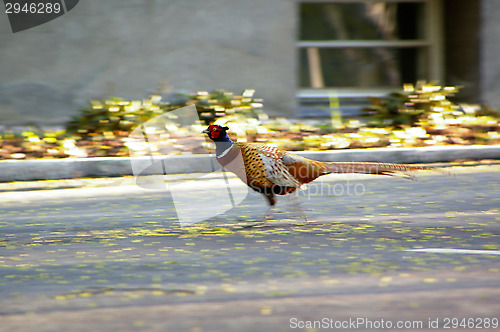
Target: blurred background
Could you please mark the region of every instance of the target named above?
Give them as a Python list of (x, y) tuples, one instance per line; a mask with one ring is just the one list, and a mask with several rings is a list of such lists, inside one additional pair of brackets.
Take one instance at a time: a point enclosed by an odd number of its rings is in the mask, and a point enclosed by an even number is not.
[[(339, 322), (360, 317), (375, 321), (412, 321), (429, 322), (455, 316), (462, 327), (498, 327), (500, 285), (500, 0), (82, 0), (69, 12), (45, 24), (13, 34), (7, 15), (0, 12), (0, 296), (1, 331), (289, 331), (291, 318), (314, 319), (331, 318)], [(200, 132), (214, 121), (228, 126), (233, 141), (265, 143), (316, 160), (415, 163), (436, 163), (437, 171), (419, 176), (419, 181), (340, 174), (318, 180), (299, 196), (284, 196), (271, 212), (259, 193), (249, 192), (245, 184), (217, 170), (211, 142)]]
[(330, 115), (328, 105), (334, 96), (344, 114), (356, 113), (366, 104), (368, 96), (380, 96), (401, 88), (404, 83), (414, 83), (420, 80), (463, 87), (455, 97), (460, 102), (488, 104), (500, 108), (500, 57), (500, 27), (497, 23), (500, 15), (500, 3), (496, 0), (394, 0), (372, 1), (344, 0), (258, 0), (248, 1), (218, 0), (208, 1), (118, 0), (96, 1), (89, 0), (81, 2), (67, 14), (40, 26), (13, 34), (6, 15), (0, 15), (0, 120), (3, 125), (64, 124), (92, 99), (119, 96), (129, 99), (142, 99), (159, 90), (187, 92), (222, 89), (238, 92), (255, 88), (256, 96), (264, 100), (265, 110), (268, 115), (289, 117)]

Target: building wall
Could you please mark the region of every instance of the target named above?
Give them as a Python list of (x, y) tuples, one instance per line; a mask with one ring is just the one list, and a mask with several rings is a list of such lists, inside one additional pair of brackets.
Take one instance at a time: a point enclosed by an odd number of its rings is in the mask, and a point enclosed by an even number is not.
[(480, 74), (481, 102), (495, 107), (500, 109), (500, 20), (500, 2), (497, 0), (482, 0), (481, 17), (482, 26), (480, 32), (481, 36), (480, 61)]
[(91, 98), (113, 95), (125, 98), (143, 98), (160, 86), (168, 84), (176, 90), (189, 91), (227, 89), (238, 93), (247, 88), (255, 88), (257, 97), (264, 98), (266, 111), (271, 114), (292, 115), (295, 104), (295, 2), (288, 0), (254, 0), (250, 1), (218, 0), (203, 1), (191, 0), (176, 1), (172, 0), (82, 0), (72, 11), (53, 21), (35, 28), (12, 34), (6, 15), (0, 15), (0, 123), (63, 123)]
[[(169, 85), (179, 91), (211, 90), (221, 88), (237, 92), (250, 88), (256, 89), (257, 96), (264, 99), (266, 111), (271, 115), (292, 116), (296, 113), (296, 51), (295, 46), (297, 23), (295, 0), (209, 0), (87, 0), (81, 2), (69, 13), (51, 22), (29, 30), (12, 34), (6, 14), (0, 14), (0, 124), (60, 124), (65, 122), (92, 98), (114, 95), (125, 98), (143, 98), (162, 85)], [(446, 84), (464, 85), (461, 96), (465, 101), (486, 103), (500, 109), (500, 2), (496, 0), (445, 0), (445, 52)]]
[(480, 72), (480, 29), (481, 1), (459, 0), (445, 0), (443, 9), (444, 17), (444, 55), (445, 81), (446, 85), (463, 86), (456, 98), (459, 102), (481, 103)]

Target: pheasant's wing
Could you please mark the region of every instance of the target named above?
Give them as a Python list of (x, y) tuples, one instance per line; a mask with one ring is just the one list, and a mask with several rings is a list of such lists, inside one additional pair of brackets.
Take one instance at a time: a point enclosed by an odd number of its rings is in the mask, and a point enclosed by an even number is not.
[(290, 187), (297, 188), (301, 187), (302, 183), (295, 178), (290, 172), (289, 168), (283, 161), (283, 152), (275, 147), (267, 146), (255, 146), (255, 150), (256, 149), (264, 165), (265, 170), (266, 174), (266, 178), (275, 185), (286, 187)]

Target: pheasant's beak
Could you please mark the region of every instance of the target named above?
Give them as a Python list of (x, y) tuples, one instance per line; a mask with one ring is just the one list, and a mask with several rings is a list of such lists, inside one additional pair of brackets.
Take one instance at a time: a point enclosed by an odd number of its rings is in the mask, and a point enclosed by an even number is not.
[(204, 130), (200, 133), (204, 133), (208, 134), (210, 132), (206, 129)]

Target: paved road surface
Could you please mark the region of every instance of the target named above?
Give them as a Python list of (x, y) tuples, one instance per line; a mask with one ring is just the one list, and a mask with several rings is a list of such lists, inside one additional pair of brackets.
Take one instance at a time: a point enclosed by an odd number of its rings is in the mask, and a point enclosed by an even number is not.
[[(296, 197), (282, 198), (270, 221), (261, 227), (249, 227), (266, 215), (265, 199), (251, 192), (239, 206), (206, 222), (180, 227), (172, 197), (167, 191), (150, 191), (133, 186), (130, 178), (83, 181), (85, 188), (30, 191), (28, 184), (12, 185), (0, 193), (0, 331), (297, 331), (342, 330), (348, 327), (360, 331), (386, 327), (413, 327), (422, 330), (465, 323), (477, 327), (493, 326), (500, 316), (500, 166), (453, 168), (454, 175), (421, 175), (417, 181), (386, 177), (354, 176), (328, 176)], [(210, 206), (217, 206), (217, 189), (223, 190), (227, 182), (218, 177), (185, 183), (186, 177), (169, 177), (170, 184), (184, 184), (191, 203), (186, 205), (195, 216)], [(431, 248), (452, 249), (451, 253), (424, 252)], [(65, 182), (50, 182), (47, 186), (65, 186)], [(233, 187), (232, 194), (237, 197), (240, 189)]]

